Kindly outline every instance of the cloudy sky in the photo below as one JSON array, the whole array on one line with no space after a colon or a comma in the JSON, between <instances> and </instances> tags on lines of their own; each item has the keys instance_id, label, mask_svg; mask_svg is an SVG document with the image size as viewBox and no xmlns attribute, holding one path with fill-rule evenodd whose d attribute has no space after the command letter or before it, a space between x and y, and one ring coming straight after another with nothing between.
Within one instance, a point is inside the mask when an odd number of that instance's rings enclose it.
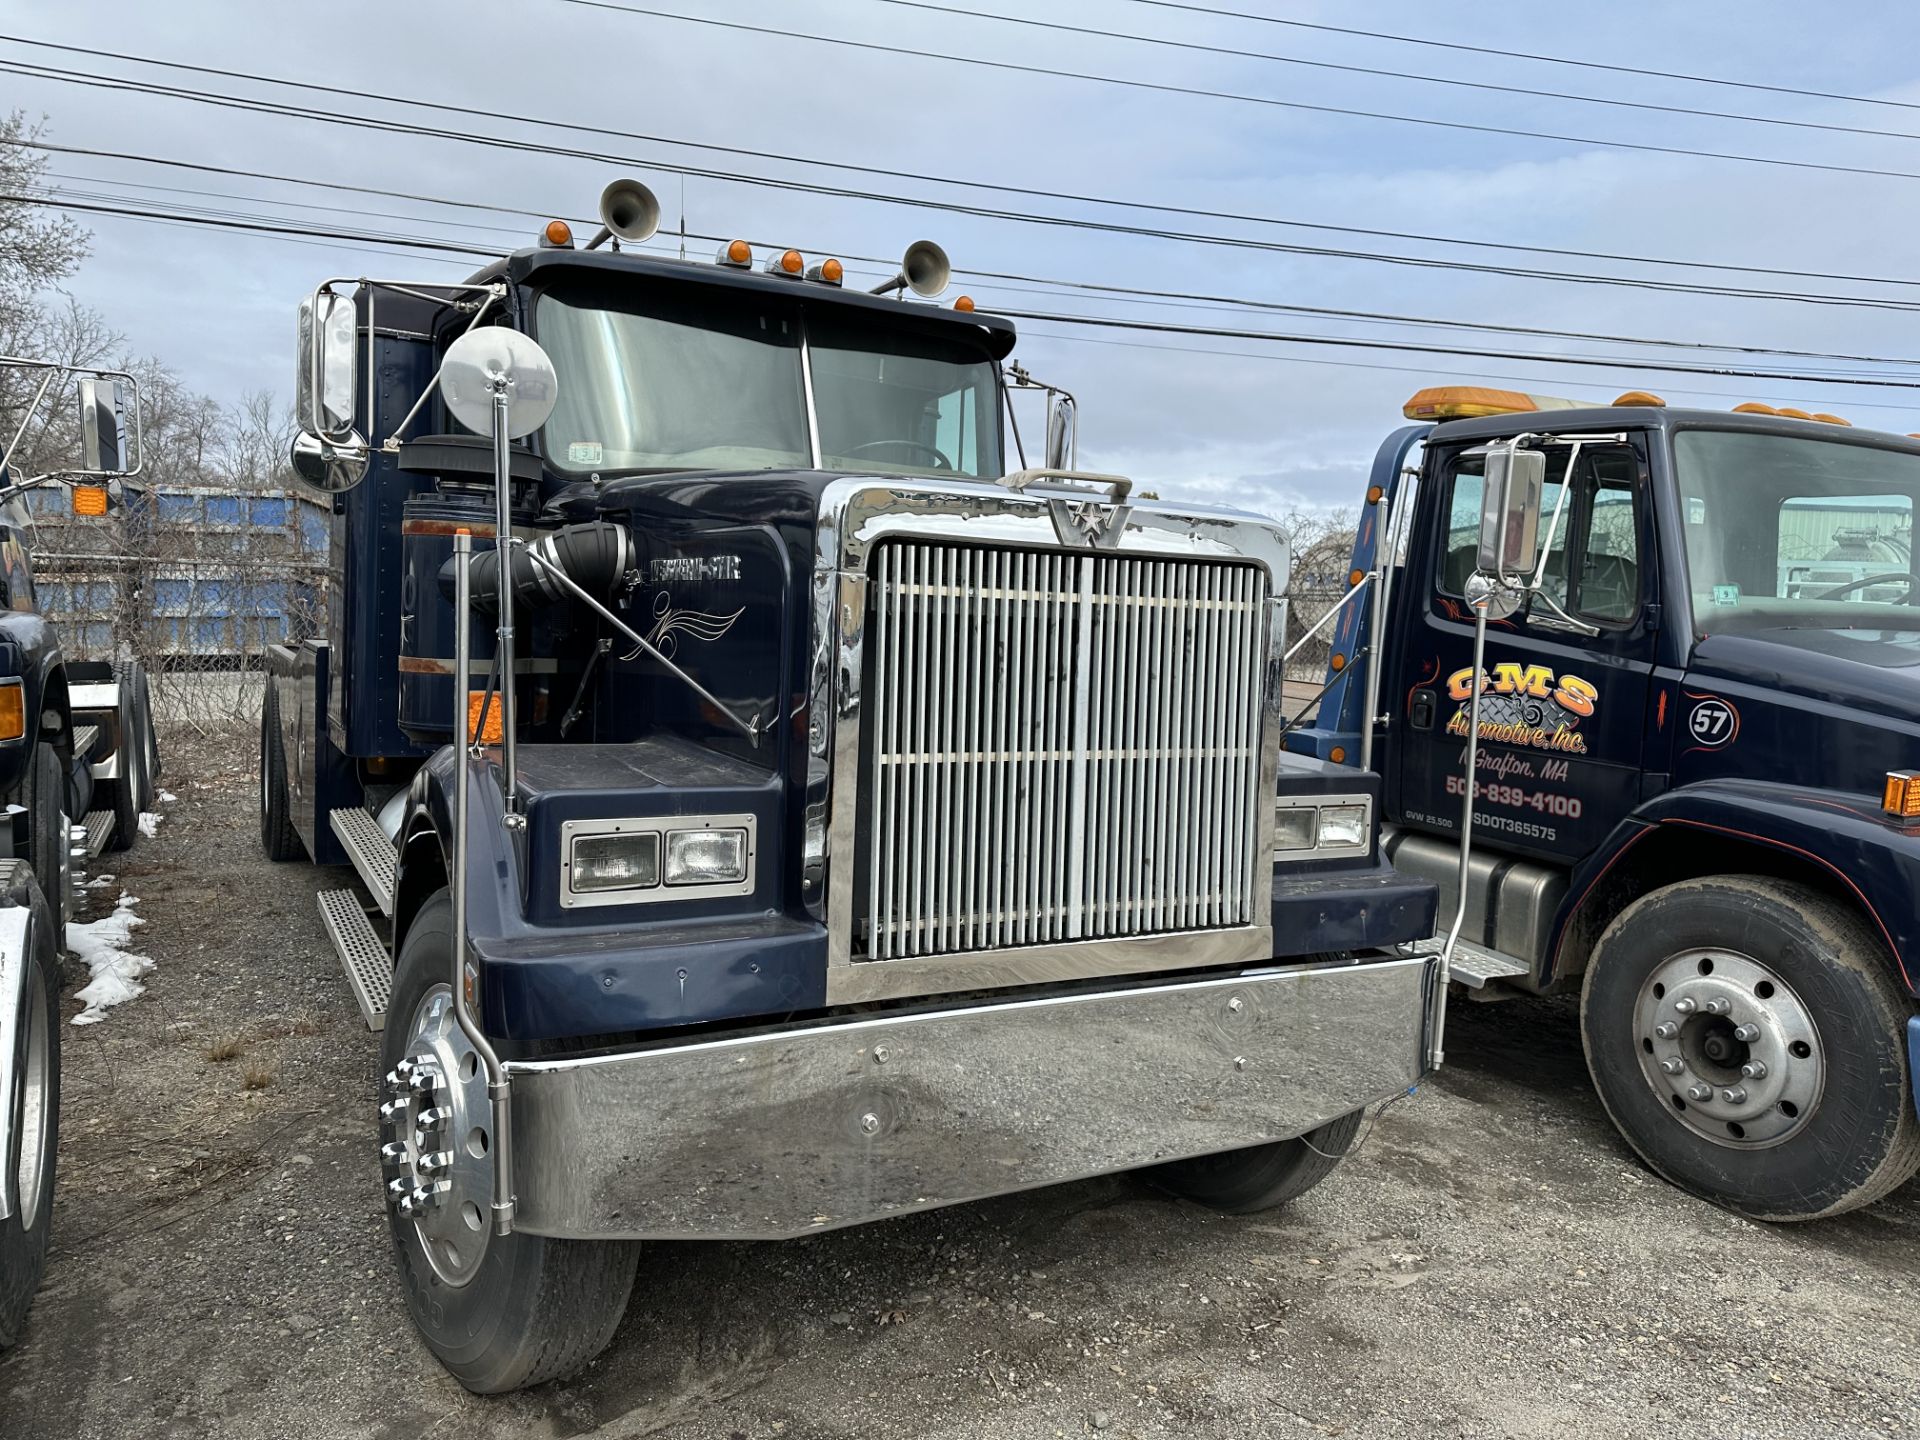
<instances>
[{"instance_id":1,"label":"cloudy sky","mask_svg":"<svg viewBox=\"0 0 1920 1440\"><path fill-rule=\"evenodd\" d=\"M148 159L56 154L50 182L74 203L443 240L493 250L529 243L539 217L558 213L584 229L600 186L620 172L647 180L688 228L857 257L891 256L921 234L941 240L982 308L1446 347L1452 356L1024 322L1018 359L1082 397L1082 462L1162 490L1276 509L1351 504L1373 448L1418 386L1458 379L1598 399L1641 385L1678 404L1795 403L1900 432L1920 430L1920 390L1658 373L1647 362L1920 380L1920 368L1872 362L1916 354L1914 311L1808 302L1810 294L1920 302L1920 58L1905 9L1888 1L1814 10L1771 0L1618 1L1576 8L1490 0L1468 10L1389 0L1362 6L1301 0L1194 0L1199 7L1491 47L1492 55L1225 16L1152 0L957 0L952 9L893 0L334 0L330 3L90 0L83 29L69 0L0 0L0 107L45 116L51 143ZM288 382L295 303L325 275L457 279L475 261L95 214L93 254L72 288L130 338L219 399ZM1517 335L1060 290L1061 280L1550 332ZM76 77L129 81L453 132L402 135L76 83ZM1022 215L1550 273L1522 276L1029 223ZM1842 100L1548 63L1515 51L1857 97ZM755 185L748 176L1013 213L987 216ZM1756 299L1567 281L1565 272L1800 296ZM1863 361L1646 347L1631 338L1814 351ZM1195 95L939 59L941 54L1221 93ZM1572 137L1541 139L1327 113L1313 105ZM169 61L337 88L333 94L143 63ZM1616 369L1510 357L1513 352L1620 359ZM1597 98L1763 118L1741 120L1592 103ZM1557 93L1543 97L1433 83L1435 77ZM1554 257L1498 245L1600 252L1633 260ZM261 180L149 162L155 159L262 173ZM20 43L31 40L122 53L121 60ZM480 135L591 155L473 144ZM1225 220L1136 208L1151 205L1234 214Z\"/></svg>"}]
</instances>

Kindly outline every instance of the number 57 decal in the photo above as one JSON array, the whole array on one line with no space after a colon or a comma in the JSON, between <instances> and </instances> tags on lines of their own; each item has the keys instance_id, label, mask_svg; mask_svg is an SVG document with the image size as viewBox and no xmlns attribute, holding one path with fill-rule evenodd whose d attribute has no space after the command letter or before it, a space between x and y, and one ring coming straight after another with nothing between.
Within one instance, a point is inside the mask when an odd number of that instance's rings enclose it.
<instances>
[{"instance_id":1,"label":"number 57 decal","mask_svg":"<svg viewBox=\"0 0 1920 1440\"><path fill-rule=\"evenodd\" d=\"M1688 716L1688 728L1694 744L1689 751L1703 749L1709 750L1723 748L1732 743L1737 736L1740 724L1738 712L1731 704L1717 697L1696 695L1692 692L1686 692L1689 697L1697 701Z\"/></svg>"}]
</instances>

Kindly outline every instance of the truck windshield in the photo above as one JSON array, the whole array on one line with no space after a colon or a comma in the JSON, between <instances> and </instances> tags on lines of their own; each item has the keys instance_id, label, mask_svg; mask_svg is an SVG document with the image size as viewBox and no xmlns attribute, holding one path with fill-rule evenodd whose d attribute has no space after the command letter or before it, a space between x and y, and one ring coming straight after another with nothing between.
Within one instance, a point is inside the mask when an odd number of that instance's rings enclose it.
<instances>
[{"instance_id":1,"label":"truck windshield","mask_svg":"<svg viewBox=\"0 0 1920 1440\"><path fill-rule=\"evenodd\" d=\"M1783 628L1920 629L1920 581L1916 581L1913 554L1915 496L1920 496L1920 456L1860 445L1758 432L1683 430L1675 437L1674 450L1696 633L1738 633Z\"/></svg>"},{"instance_id":2,"label":"truck windshield","mask_svg":"<svg viewBox=\"0 0 1920 1440\"><path fill-rule=\"evenodd\" d=\"M801 350L802 307L796 301L662 288L612 303L606 290L565 287L543 294L538 303L538 336L556 364L561 395L545 430L548 464L570 473L700 469L804 468L812 464L806 383ZM806 314L814 409L826 469L995 477L1001 473L995 364L983 349L956 338L932 336L829 313L823 305Z\"/></svg>"}]
</instances>

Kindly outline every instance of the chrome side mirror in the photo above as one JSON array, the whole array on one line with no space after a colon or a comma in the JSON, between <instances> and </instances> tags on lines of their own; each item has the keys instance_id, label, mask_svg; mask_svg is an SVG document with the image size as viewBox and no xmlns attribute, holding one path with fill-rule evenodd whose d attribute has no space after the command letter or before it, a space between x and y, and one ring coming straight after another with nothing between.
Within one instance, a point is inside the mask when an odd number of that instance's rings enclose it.
<instances>
[{"instance_id":1,"label":"chrome side mirror","mask_svg":"<svg viewBox=\"0 0 1920 1440\"><path fill-rule=\"evenodd\" d=\"M329 496L351 489L365 477L369 463L368 449L364 441L350 430L346 444L337 444L308 430L302 430L295 436L290 453L290 466L299 481L311 489Z\"/></svg>"},{"instance_id":2,"label":"chrome side mirror","mask_svg":"<svg viewBox=\"0 0 1920 1440\"><path fill-rule=\"evenodd\" d=\"M126 390L118 380L97 376L81 376L77 382L83 462L86 471L96 475L123 476L130 470L127 424Z\"/></svg>"},{"instance_id":3,"label":"chrome side mirror","mask_svg":"<svg viewBox=\"0 0 1920 1440\"><path fill-rule=\"evenodd\" d=\"M296 416L304 429L337 445L350 443L357 376L357 317L353 300L322 290L302 302L299 315L299 352L295 381Z\"/></svg>"},{"instance_id":4,"label":"chrome side mirror","mask_svg":"<svg viewBox=\"0 0 1920 1440\"><path fill-rule=\"evenodd\" d=\"M1063 391L1053 391L1049 398L1045 447L1045 468L1053 470L1073 470L1077 441L1077 406L1073 396Z\"/></svg>"},{"instance_id":5,"label":"chrome side mirror","mask_svg":"<svg viewBox=\"0 0 1920 1440\"><path fill-rule=\"evenodd\" d=\"M1540 557L1539 525L1546 468L1545 452L1520 448L1512 441L1488 450L1484 468L1485 481L1476 568L1483 573L1504 579L1511 577L1531 577Z\"/></svg>"}]
</instances>

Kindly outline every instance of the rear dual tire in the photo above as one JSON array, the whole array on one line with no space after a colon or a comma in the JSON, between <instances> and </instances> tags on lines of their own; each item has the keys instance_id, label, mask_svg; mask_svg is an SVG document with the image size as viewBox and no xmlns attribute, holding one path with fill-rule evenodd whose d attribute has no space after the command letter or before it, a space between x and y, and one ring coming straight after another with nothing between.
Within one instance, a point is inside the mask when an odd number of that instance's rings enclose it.
<instances>
[{"instance_id":1,"label":"rear dual tire","mask_svg":"<svg viewBox=\"0 0 1920 1440\"><path fill-rule=\"evenodd\" d=\"M428 1254L432 1228L400 1214L390 1200L387 1214L412 1319L426 1343L447 1370L470 1391L484 1394L515 1390L568 1376L588 1364L609 1343L624 1313L641 1249L637 1242L561 1240L516 1231L504 1237L477 1231L469 1243L485 1246L479 1258ZM392 1074L403 1061L427 1053L416 1046L422 1018L448 989L454 963L451 899L444 889L429 898L408 930L398 962L382 1047L382 1074ZM491 1199L490 1186L484 1194L451 1190L437 1202L443 1206L474 1205L484 1218ZM463 1116L461 1126L490 1128L490 1117ZM478 1111L479 1101L469 1089L468 1108ZM450 1284L449 1274L466 1277Z\"/></svg>"}]
</instances>

